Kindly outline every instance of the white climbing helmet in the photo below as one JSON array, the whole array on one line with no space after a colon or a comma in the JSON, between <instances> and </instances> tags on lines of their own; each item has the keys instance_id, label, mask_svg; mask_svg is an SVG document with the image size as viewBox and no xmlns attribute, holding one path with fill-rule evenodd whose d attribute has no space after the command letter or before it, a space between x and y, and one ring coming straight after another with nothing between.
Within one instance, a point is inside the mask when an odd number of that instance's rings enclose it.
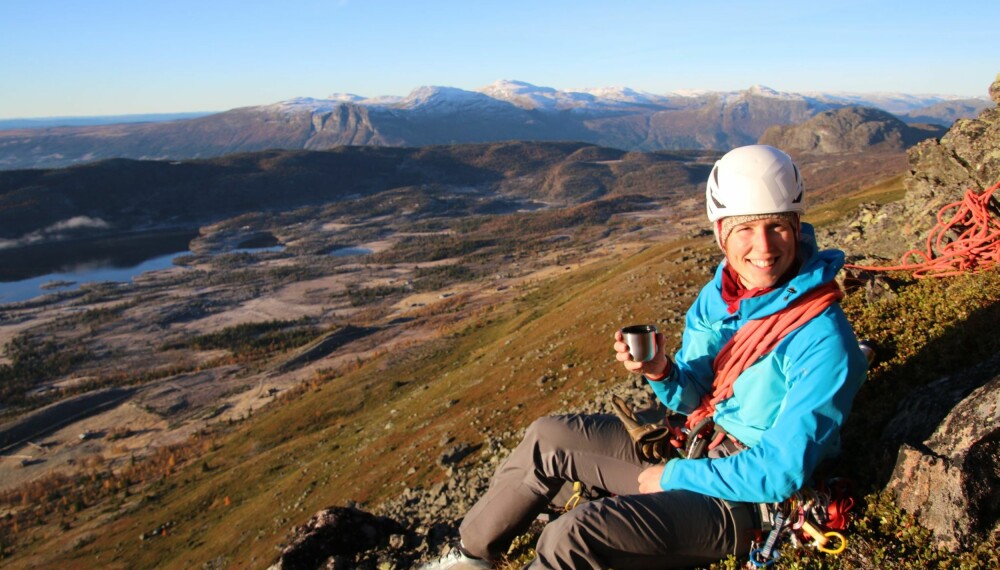
<instances>
[{"instance_id":1,"label":"white climbing helmet","mask_svg":"<svg viewBox=\"0 0 1000 570\"><path fill-rule=\"evenodd\" d=\"M715 163L708 180L706 192L707 217L713 223L725 217L786 212L795 212L801 215L804 211L804 185L798 168L787 154L773 147L765 145L748 145L731 150Z\"/></svg>"}]
</instances>

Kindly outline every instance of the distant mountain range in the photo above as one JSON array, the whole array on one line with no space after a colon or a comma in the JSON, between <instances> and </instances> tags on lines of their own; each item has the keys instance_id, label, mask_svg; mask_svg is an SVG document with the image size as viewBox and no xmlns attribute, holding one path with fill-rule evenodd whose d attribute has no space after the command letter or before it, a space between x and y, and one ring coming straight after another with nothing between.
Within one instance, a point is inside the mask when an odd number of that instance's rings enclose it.
<instances>
[{"instance_id":1,"label":"distant mountain range","mask_svg":"<svg viewBox=\"0 0 1000 570\"><path fill-rule=\"evenodd\" d=\"M516 140L547 141L578 141L625 150L702 149L721 150L756 142L769 126L797 124L825 111L851 106L873 107L887 111L908 122L936 122L947 126L957 117L972 117L989 104L988 99L894 94L781 93L760 85L736 92L681 92L659 95L622 88L563 91L516 81L500 81L475 91L446 87L419 87L405 97L366 97L338 93L325 99L299 98L268 105L242 108L183 120L91 126L10 129L0 131L0 169L45 168L66 166L110 158L157 159L173 160L216 157L232 153L276 149L327 149L343 145L384 146L419 146Z\"/></svg>"},{"instance_id":2,"label":"distant mountain range","mask_svg":"<svg viewBox=\"0 0 1000 570\"><path fill-rule=\"evenodd\" d=\"M71 116L28 118L0 119L0 130L32 128L44 128L74 126L94 126L124 123L161 122L179 120L199 117L211 114L210 112L188 112L186 113L164 113L86 116Z\"/></svg>"},{"instance_id":3,"label":"distant mountain range","mask_svg":"<svg viewBox=\"0 0 1000 570\"><path fill-rule=\"evenodd\" d=\"M718 154L711 151L637 153L574 142L508 142L412 148L340 147L326 151L274 150L192 161L142 161L119 159L55 169L30 169L0 172L0 252L36 244L175 227L193 228L249 212L286 210L323 204L356 204L357 214L367 216L380 209L394 218L443 214L461 206L461 215L550 206L569 206L603 198L641 196L643 201L674 199L695 193Z\"/></svg>"}]
</instances>

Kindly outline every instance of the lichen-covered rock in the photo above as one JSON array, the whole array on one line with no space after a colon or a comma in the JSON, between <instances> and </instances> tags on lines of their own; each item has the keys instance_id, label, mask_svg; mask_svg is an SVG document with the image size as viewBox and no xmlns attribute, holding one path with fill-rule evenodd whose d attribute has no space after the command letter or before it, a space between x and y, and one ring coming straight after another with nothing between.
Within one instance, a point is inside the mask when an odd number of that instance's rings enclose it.
<instances>
[{"instance_id":1,"label":"lichen-covered rock","mask_svg":"<svg viewBox=\"0 0 1000 570\"><path fill-rule=\"evenodd\" d=\"M1000 104L1000 74L998 74L995 80L991 85L988 90L989 95L994 102Z\"/></svg>"},{"instance_id":2,"label":"lichen-covered rock","mask_svg":"<svg viewBox=\"0 0 1000 570\"><path fill-rule=\"evenodd\" d=\"M926 441L921 444L904 443L900 449L895 468L887 489L893 493L900 507L915 515L922 525L932 530L939 546L950 549L967 547L1000 529L1000 417L1000 375L973 391L948 413ZM938 399L941 403L936 406L903 405L900 416L918 416L904 419L919 430L920 419L934 419L937 410L945 406L957 387L951 382L941 382L932 390L927 390L920 400L926 403ZM961 389L964 381L959 378L957 389Z\"/></svg>"}]
</instances>

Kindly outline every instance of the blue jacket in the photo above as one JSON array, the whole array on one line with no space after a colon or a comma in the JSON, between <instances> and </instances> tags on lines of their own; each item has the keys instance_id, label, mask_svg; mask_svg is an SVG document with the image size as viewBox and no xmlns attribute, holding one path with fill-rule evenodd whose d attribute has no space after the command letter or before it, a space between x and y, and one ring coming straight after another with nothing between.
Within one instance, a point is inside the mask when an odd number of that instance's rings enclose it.
<instances>
[{"instance_id":1,"label":"blue jacket","mask_svg":"<svg viewBox=\"0 0 1000 570\"><path fill-rule=\"evenodd\" d=\"M738 454L720 459L672 459L666 465L660 484L664 490L685 489L728 500L754 502L780 502L808 483L815 468L824 459L840 453L840 431L866 375L867 363L858 346L856 337L839 304L835 304L787 336L771 351L744 371L734 383L734 396L717 404L714 421L750 448ZM721 294L723 262L688 312L680 350L666 379L649 384L666 407L687 415L697 407L703 394L711 390L713 357L745 322L778 312L811 289L833 279L844 263L844 254L836 250L817 251L812 228L803 223L799 251L803 261L798 274L781 288L761 296L742 300L736 314L730 314Z\"/></svg>"}]
</instances>

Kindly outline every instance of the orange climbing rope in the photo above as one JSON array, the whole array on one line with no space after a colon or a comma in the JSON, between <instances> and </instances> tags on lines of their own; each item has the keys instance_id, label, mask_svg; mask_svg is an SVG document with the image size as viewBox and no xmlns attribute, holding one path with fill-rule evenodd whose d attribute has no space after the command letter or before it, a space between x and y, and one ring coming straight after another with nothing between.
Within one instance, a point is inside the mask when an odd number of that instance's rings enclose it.
<instances>
[{"instance_id":1,"label":"orange climbing rope","mask_svg":"<svg viewBox=\"0 0 1000 570\"><path fill-rule=\"evenodd\" d=\"M994 268L1000 261L1000 220L990 209L997 210L997 205L991 204L992 194L1000 188L999 183L979 194L970 189L966 191L963 200L946 205L937 213L938 222L927 237L926 251L910 250L904 254L899 265L881 266L844 265L845 267L870 271L911 271L915 278L954 276L965 273L973 273ZM912 257L921 261L908 262Z\"/></svg>"},{"instance_id":2,"label":"orange climbing rope","mask_svg":"<svg viewBox=\"0 0 1000 570\"><path fill-rule=\"evenodd\" d=\"M687 426L692 428L713 415L717 404L733 395L735 381L743 371L776 346L788 334L807 322L843 297L843 293L835 281L831 281L807 293L783 310L761 319L751 320L741 327L719 352L713 364L715 375L712 392L704 394L698 408L688 415Z\"/></svg>"}]
</instances>

